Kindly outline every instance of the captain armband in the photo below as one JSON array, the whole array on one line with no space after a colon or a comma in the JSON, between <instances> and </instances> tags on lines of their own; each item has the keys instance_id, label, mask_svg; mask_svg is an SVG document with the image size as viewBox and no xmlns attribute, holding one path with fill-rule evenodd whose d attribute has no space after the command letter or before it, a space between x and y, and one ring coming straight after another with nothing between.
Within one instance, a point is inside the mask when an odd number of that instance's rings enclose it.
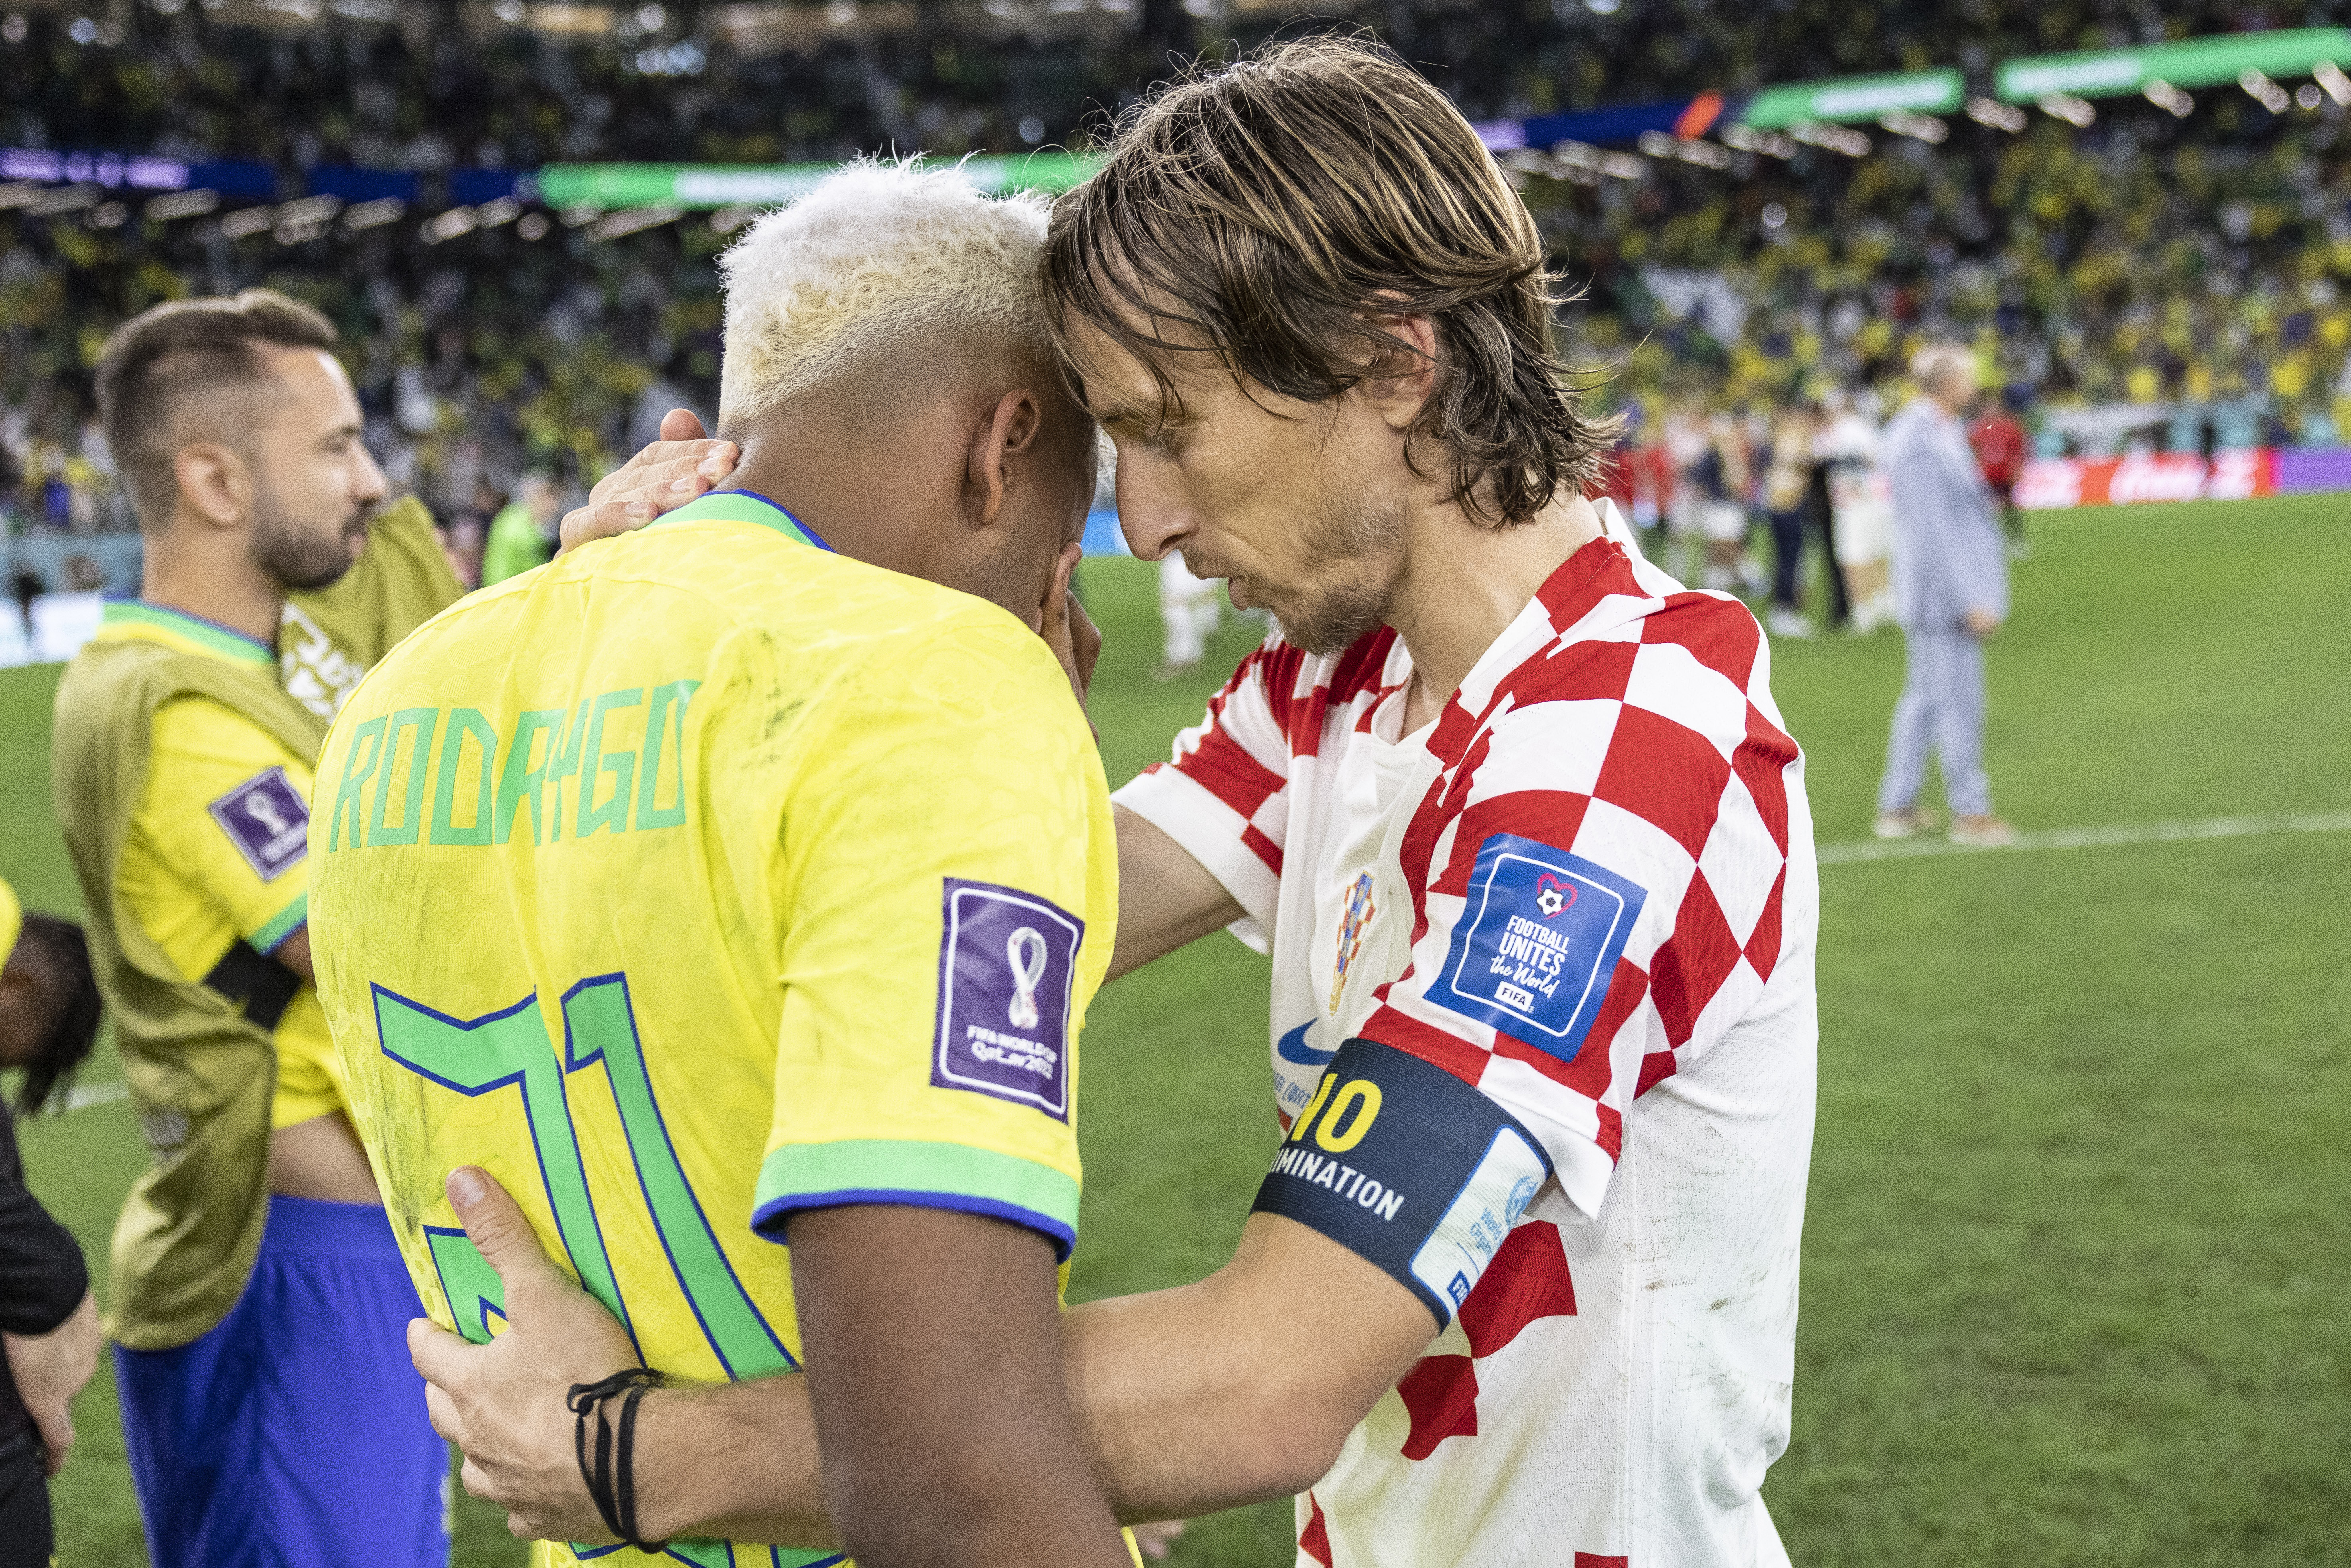
<instances>
[{"instance_id":1,"label":"captain armband","mask_svg":"<svg viewBox=\"0 0 2351 1568\"><path fill-rule=\"evenodd\" d=\"M1389 1273L1424 1302L1443 1329L1495 1255L1510 1229L1552 1173L1552 1163L1534 1136L1502 1107L1451 1073L1401 1051L1362 1037L1343 1042L1278 1152L1251 1209L1284 1216L1325 1235Z\"/></svg>"}]
</instances>

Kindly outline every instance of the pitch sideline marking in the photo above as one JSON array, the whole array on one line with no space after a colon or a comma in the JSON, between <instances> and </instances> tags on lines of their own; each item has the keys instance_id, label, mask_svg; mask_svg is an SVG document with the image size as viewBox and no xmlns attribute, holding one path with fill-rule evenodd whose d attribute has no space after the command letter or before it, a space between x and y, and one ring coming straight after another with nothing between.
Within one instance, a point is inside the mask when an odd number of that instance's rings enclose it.
<instances>
[{"instance_id":1,"label":"pitch sideline marking","mask_svg":"<svg viewBox=\"0 0 2351 1568\"><path fill-rule=\"evenodd\" d=\"M2351 831L2351 810L2208 819L2199 821L2096 828L2064 829L2021 834L2006 852L2105 847L2290 833ZM1829 865L1945 855L2001 852L1955 844L1944 838L1923 836L1908 840L1857 841L1823 845L1816 850L1817 863ZM125 1100L129 1093L126 1082L111 1082L76 1086L69 1092L65 1107L68 1111Z\"/></svg>"},{"instance_id":2,"label":"pitch sideline marking","mask_svg":"<svg viewBox=\"0 0 2351 1568\"><path fill-rule=\"evenodd\" d=\"M1866 841L1821 845L1815 852L1818 864L1830 865L1958 854L1974 854L2120 846L2291 833L2351 831L2351 810L2217 818L2186 821L2053 830L2019 834L2013 843L1996 851L1960 845L1937 835L1889 841Z\"/></svg>"}]
</instances>

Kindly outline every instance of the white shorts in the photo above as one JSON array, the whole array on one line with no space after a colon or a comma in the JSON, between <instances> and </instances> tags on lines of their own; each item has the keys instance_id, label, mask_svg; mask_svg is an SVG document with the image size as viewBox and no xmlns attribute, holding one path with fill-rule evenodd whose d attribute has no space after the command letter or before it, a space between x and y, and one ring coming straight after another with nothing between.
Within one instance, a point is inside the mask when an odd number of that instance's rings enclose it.
<instances>
[{"instance_id":1,"label":"white shorts","mask_svg":"<svg viewBox=\"0 0 2351 1568\"><path fill-rule=\"evenodd\" d=\"M1746 507L1739 502L1707 500L1699 506L1699 527L1704 538L1711 542L1737 543L1744 538L1750 525L1750 516Z\"/></svg>"},{"instance_id":2,"label":"white shorts","mask_svg":"<svg viewBox=\"0 0 2351 1568\"><path fill-rule=\"evenodd\" d=\"M1856 566L1886 561L1891 551L1889 507L1872 498L1835 507L1834 524L1835 560L1842 566Z\"/></svg>"},{"instance_id":3,"label":"white shorts","mask_svg":"<svg viewBox=\"0 0 2351 1568\"><path fill-rule=\"evenodd\" d=\"M1698 517L1701 499L1686 489L1676 491L1670 498L1666 508L1665 521L1669 537L1678 539L1699 537Z\"/></svg>"}]
</instances>

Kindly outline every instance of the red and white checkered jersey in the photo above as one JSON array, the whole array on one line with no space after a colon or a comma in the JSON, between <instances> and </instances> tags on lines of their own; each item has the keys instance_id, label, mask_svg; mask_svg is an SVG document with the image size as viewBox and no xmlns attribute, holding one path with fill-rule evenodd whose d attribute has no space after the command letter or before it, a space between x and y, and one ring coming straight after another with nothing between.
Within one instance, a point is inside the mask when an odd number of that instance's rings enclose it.
<instances>
[{"instance_id":1,"label":"red and white checkered jersey","mask_svg":"<svg viewBox=\"0 0 2351 1568\"><path fill-rule=\"evenodd\" d=\"M1235 934L1273 953L1271 1041L1278 1112L1286 1126L1342 1040L1362 1034L1446 1069L1504 1106L1545 1145L1556 1171L1429 1352L1352 1436L1336 1468L1300 1502L1301 1565L1776 1563L1784 1560L1757 1489L1785 1442L1802 1205L1813 1118L1816 886L1801 755L1775 710L1761 629L1734 598L1684 590L1643 559L1608 508L1612 531L1563 563L1483 656L1431 726L1399 734L1411 659L1392 631L1375 632L1335 657L1310 657L1275 637L1250 655L1174 753L1114 797L1184 844L1248 912Z\"/></svg>"}]
</instances>

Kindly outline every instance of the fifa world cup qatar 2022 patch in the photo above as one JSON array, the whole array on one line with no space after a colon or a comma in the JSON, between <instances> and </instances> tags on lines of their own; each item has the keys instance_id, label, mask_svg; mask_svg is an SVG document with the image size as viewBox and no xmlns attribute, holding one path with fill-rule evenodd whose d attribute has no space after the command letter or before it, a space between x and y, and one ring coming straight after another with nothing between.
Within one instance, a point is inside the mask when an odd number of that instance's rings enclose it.
<instances>
[{"instance_id":1,"label":"fifa world cup qatar 2022 patch","mask_svg":"<svg viewBox=\"0 0 2351 1568\"><path fill-rule=\"evenodd\" d=\"M1033 1106L1064 1122L1069 1119L1069 1039L1076 960L1084 924L1048 900L1013 888L949 877L945 883L938 1012L931 1079L933 1086L977 1092Z\"/></svg>"},{"instance_id":2,"label":"fifa world cup qatar 2022 patch","mask_svg":"<svg viewBox=\"0 0 2351 1568\"><path fill-rule=\"evenodd\" d=\"M1479 845L1443 970L1425 994L1428 1000L1569 1061L1575 1058L1603 1004L1607 986L1646 897L1643 887L1583 858L1517 835L1497 833Z\"/></svg>"},{"instance_id":3,"label":"fifa world cup qatar 2022 patch","mask_svg":"<svg viewBox=\"0 0 2351 1568\"><path fill-rule=\"evenodd\" d=\"M306 805L280 767L274 767L239 785L209 804L209 812L259 877L268 882L306 856L309 815Z\"/></svg>"}]
</instances>

